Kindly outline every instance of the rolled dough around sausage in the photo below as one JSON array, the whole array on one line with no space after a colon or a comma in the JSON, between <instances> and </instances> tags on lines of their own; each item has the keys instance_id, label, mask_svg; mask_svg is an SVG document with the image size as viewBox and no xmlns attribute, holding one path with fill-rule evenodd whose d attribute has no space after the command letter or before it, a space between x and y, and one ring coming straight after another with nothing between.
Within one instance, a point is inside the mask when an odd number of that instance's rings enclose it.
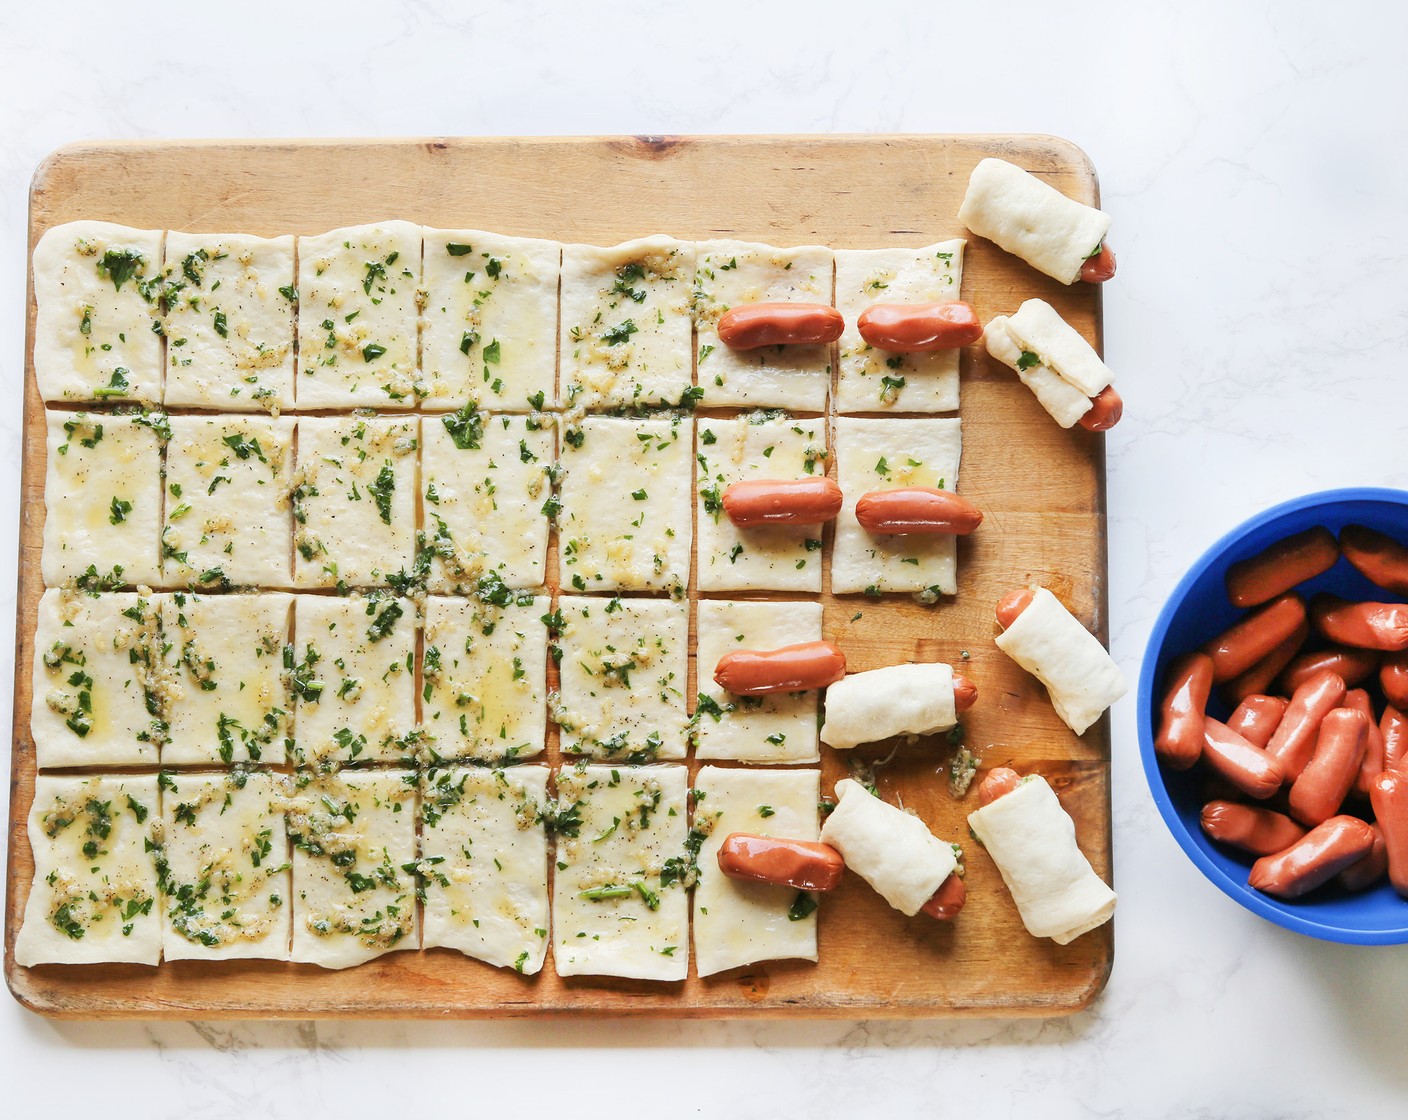
<instances>
[{"instance_id":1,"label":"rolled dough around sausage","mask_svg":"<svg viewBox=\"0 0 1408 1120\"><path fill-rule=\"evenodd\" d=\"M957 724L951 666L941 663L895 665L850 675L828 688L825 703L825 720L820 733L822 741L834 748L845 749L903 734L924 735L949 730Z\"/></svg>"},{"instance_id":2,"label":"rolled dough around sausage","mask_svg":"<svg viewBox=\"0 0 1408 1120\"><path fill-rule=\"evenodd\" d=\"M999 869L1028 932L1037 937L1047 937L1063 945L1112 918L1116 905L1116 893L1097 876L1076 843L1074 824L1044 777L1028 776L1017 788L968 816L969 825Z\"/></svg>"},{"instance_id":3,"label":"rolled dough around sausage","mask_svg":"<svg viewBox=\"0 0 1408 1120\"><path fill-rule=\"evenodd\" d=\"M1103 646L1047 589L1037 588L1032 602L995 641L996 645L1046 687L1057 713L1077 735L1082 734L1128 689L1122 673Z\"/></svg>"},{"instance_id":4,"label":"rolled dough around sausage","mask_svg":"<svg viewBox=\"0 0 1408 1120\"><path fill-rule=\"evenodd\" d=\"M988 239L1060 282L1072 285L1079 277L1082 265L1100 247L1110 227L1112 219L1101 211L1066 197L1060 191L1013 164L990 157L981 161L972 173L958 217L972 232Z\"/></svg>"},{"instance_id":5,"label":"rolled dough around sausage","mask_svg":"<svg viewBox=\"0 0 1408 1120\"><path fill-rule=\"evenodd\" d=\"M894 907L907 915L915 915L958 865L954 846L934 836L921 820L871 794L864 786L849 778L836 783L837 806L827 818L821 830L821 840L840 851L847 866L869 884Z\"/></svg>"}]
</instances>

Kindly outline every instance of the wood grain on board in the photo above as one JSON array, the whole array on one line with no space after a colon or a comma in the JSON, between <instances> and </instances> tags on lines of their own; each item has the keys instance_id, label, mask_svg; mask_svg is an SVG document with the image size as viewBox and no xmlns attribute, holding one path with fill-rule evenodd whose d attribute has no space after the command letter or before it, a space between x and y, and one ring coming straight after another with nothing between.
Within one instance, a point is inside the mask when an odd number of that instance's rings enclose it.
<instances>
[{"instance_id":1,"label":"wood grain on board","mask_svg":"<svg viewBox=\"0 0 1408 1120\"><path fill-rule=\"evenodd\" d=\"M54 224L88 217L148 228L306 234L386 218L604 245L649 233L844 247L916 246L967 235L955 216L972 166L988 154L1010 159L1083 202L1099 204L1095 174L1084 154L1064 140L1032 136L860 136L87 143L64 148L39 167L31 191L29 247ZM447 950L396 952L342 973L275 961L18 967L12 951L34 869L25 826L33 795L36 762L29 730L30 682L44 512L45 430L31 364L35 306L29 294L5 961L6 980L21 1003L47 1015L92 1018L468 1017L570 1015L876 1017L1058 1015L1084 1008L1102 990L1113 960L1112 924L1062 947L1027 935L993 864L968 834L966 815L977 803L950 798L943 768L951 752L943 737L902 744L877 774L880 794L918 812L940 835L965 844L968 906L952 925L901 916L852 875L820 907L820 963L777 962L671 984L555 976L550 961L536 978L492 968ZM1104 438L1058 427L1010 371L988 358L979 344L962 356L963 458L959 490L986 512L982 529L960 546L959 595L928 609L901 597L824 596L824 634L844 646L852 671L913 660L961 662L980 690L979 704L965 716L967 740L985 762L1046 774L1075 820L1081 846L1107 881L1112 873L1108 718L1078 739L1057 719L1041 688L993 646L993 604L1005 590L1034 581L1050 586L1101 639L1107 638ZM1099 347L1102 309L1097 286L1061 286L983 240L969 237L961 292L984 320L1039 295ZM846 757L823 747L823 789L846 774ZM884 759L896 745L887 742L853 752L864 760Z\"/></svg>"}]
</instances>

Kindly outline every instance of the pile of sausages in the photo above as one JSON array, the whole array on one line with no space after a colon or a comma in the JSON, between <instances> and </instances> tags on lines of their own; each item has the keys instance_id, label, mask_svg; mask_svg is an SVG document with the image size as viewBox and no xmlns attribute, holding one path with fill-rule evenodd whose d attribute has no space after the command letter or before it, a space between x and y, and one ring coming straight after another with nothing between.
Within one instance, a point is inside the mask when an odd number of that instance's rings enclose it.
<instances>
[{"instance_id":1,"label":"pile of sausages","mask_svg":"<svg viewBox=\"0 0 1408 1120\"><path fill-rule=\"evenodd\" d=\"M1408 548L1374 529L1349 524L1336 536L1321 526L1284 539L1228 570L1225 581L1230 602L1249 611L1231 628L1170 666L1154 746L1163 765L1183 771L1200 762L1225 785L1227 794L1205 802L1200 825L1214 841L1256 857L1247 880L1254 890L1292 900L1334 881L1344 891L1364 890L1388 877L1397 893L1408 899L1408 683L1408 603L1349 600L1318 593L1308 602L1293 589L1332 568L1342 556L1372 583L1395 596L1408 596ZM1224 723L1205 710L1215 684L1233 713Z\"/></svg>"}]
</instances>

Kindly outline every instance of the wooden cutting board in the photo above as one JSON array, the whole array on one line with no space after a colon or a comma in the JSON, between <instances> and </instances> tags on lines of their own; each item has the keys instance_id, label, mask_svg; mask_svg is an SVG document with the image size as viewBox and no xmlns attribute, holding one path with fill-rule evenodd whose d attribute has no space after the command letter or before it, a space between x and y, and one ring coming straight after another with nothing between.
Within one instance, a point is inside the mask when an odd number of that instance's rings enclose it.
<instances>
[{"instance_id":1,"label":"wooden cutting board","mask_svg":"<svg viewBox=\"0 0 1408 1120\"><path fill-rule=\"evenodd\" d=\"M41 164L31 187L29 247L53 224L92 217L144 228L310 234L385 217L603 245L650 233L840 247L916 246L967 234L955 216L972 166L988 155L1009 159L1083 202L1098 205L1097 177L1085 154L1064 140L1033 136L859 136L90 143L64 148ZM38 1013L83 1018L465 1017L565 1015L880 1017L1060 1015L1089 1005L1108 979L1113 956L1112 924L1061 947L1026 934L991 859L969 835L965 818L977 801L950 798L943 768L951 752L942 737L902 745L877 773L880 794L918 812L940 835L965 844L968 906L952 925L901 916L852 875L820 910L820 963L773 963L673 984L555 977L550 962L537 978L494 969L446 950L398 952L345 972L274 962L18 967L12 951L34 869L25 826L33 795L35 762L29 727L31 672L44 514L45 430L31 362L36 318L31 280L26 348L25 417L4 974L15 997ZM844 646L852 671L907 661L959 661L980 689L980 703L964 718L968 742L988 765L1044 773L1074 818L1081 846L1107 881L1112 873L1108 718L1078 739L1057 719L1041 688L993 646L993 605L1004 591L1033 581L1048 585L1101 639L1107 639L1106 528L1103 437L1057 427L1010 371L987 357L979 344L962 354L963 494L986 512L983 527L960 545L959 595L929 609L906 598L824 597L824 634ZM1062 286L980 239L969 238L961 293L985 320L1035 295L1049 301L1098 348L1101 341L1101 297L1095 285ZM823 790L847 773L846 759L823 747ZM865 761L886 758L893 742L852 752Z\"/></svg>"}]
</instances>

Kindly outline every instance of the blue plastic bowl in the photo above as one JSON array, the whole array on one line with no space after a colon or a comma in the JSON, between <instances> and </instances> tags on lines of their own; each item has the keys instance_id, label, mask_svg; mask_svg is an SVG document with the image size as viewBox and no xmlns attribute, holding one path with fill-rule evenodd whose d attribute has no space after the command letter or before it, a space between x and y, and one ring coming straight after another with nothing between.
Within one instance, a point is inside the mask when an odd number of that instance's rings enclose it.
<instances>
[{"instance_id":1,"label":"blue plastic bowl","mask_svg":"<svg viewBox=\"0 0 1408 1120\"><path fill-rule=\"evenodd\" d=\"M1386 883L1371 891L1350 894L1328 884L1301 900L1286 903L1247 886L1251 857L1215 845L1200 829L1202 766L1181 773L1163 768L1152 746L1168 662L1222 632L1244 612L1230 605L1223 582L1229 565L1252 556L1280 539L1321 524L1336 533L1346 524L1364 524L1408 543L1408 492L1388 489L1354 488L1313 494L1281 504L1243 523L1214 544L1192 567L1175 589L1156 622L1144 656L1138 692L1138 731L1142 761L1153 797L1173 837L1203 874L1220 890L1252 912L1290 930L1324 940L1361 945L1408 944L1408 903ZM1323 589L1350 599L1392 600L1394 596L1366 580L1343 558L1330 570L1299 588L1307 596ZM1230 713L1214 691L1208 713L1223 719Z\"/></svg>"}]
</instances>

